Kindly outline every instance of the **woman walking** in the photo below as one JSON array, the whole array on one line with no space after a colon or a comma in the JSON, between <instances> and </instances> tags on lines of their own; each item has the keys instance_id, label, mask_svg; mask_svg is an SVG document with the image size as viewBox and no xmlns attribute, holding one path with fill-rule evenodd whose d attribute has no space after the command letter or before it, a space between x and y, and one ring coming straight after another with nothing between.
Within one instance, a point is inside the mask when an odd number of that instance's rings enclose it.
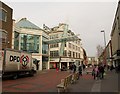
<instances>
[{"instance_id":1,"label":"woman walking","mask_svg":"<svg viewBox=\"0 0 120 94\"><path fill-rule=\"evenodd\" d=\"M94 81L97 77L98 80L99 71L98 68L99 67L95 65L93 69L92 74L94 77Z\"/></svg>"}]
</instances>

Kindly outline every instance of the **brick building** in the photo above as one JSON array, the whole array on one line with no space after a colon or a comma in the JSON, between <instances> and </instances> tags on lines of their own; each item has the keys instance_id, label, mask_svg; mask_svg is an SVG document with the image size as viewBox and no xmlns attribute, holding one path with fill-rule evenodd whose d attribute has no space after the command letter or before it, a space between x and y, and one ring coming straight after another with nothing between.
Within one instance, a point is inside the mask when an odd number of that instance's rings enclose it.
<instances>
[{"instance_id":1,"label":"brick building","mask_svg":"<svg viewBox=\"0 0 120 94\"><path fill-rule=\"evenodd\" d=\"M0 48L4 49L5 48L11 48L12 46L12 12L13 12L12 8L11 8L7 5L4 3L0 1Z\"/></svg>"}]
</instances>

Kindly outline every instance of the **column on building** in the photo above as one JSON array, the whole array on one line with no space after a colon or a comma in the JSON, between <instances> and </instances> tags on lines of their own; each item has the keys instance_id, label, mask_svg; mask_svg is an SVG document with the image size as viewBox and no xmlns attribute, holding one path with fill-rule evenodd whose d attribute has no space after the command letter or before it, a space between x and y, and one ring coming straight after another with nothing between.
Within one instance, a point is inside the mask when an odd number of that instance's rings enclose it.
<instances>
[{"instance_id":1,"label":"column on building","mask_svg":"<svg viewBox=\"0 0 120 94\"><path fill-rule=\"evenodd\" d=\"M50 69L50 61L49 63L50 59L49 57L47 69Z\"/></svg>"},{"instance_id":2,"label":"column on building","mask_svg":"<svg viewBox=\"0 0 120 94\"><path fill-rule=\"evenodd\" d=\"M67 62L67 69L69 69L69 62Z\"/></svg>"},{"instance_id":3,"label":"column on building","mask_svg":"<svg viewBox=\"0 0 120 94\"><path fill-rule=\"evenodd\" d=\"M41 55L40 57L40 61L39 64L40 62L39 66L39 70L42 70L42 36L40 36L40 42L39 40L40 47L39 45L40 49L39 50L41 51L39 51Z\"/></svg>"},{"instance_id":4,"label":"column on building","mask_svg":"<svg viewBox=\"0 0 120 94\"><path fill-rule=\"evenodd\" d=\"M62 63L61 62L59 64L61 70L62 67Z\"/></svg>"},{"instance_id":5,"label":"column on building","mask_svg":"<svg viewBox=\"0 0 120 94\"><path fill-rule=\"evenodd\" d=\"M48 44L48 56L49 54L48 60L48 64L47 69L50 69L50 46Z\"/></svg>"}]
</instances>

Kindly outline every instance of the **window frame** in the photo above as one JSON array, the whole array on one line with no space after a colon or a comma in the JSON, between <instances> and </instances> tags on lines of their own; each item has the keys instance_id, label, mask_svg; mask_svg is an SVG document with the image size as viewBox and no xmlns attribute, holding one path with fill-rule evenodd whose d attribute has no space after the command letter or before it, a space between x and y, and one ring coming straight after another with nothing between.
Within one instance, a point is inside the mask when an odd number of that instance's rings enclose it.
<instances>
[{"instance_id":1,"label":"window frame","mask_svg":"<svg viewBox=\"0 0 120 94\"><path fill-rule=\"evenodd\" d=\"M6 15L5 15L5 19L3 19L3 17L2 18L0 18L1 21L7 22L7 10L4 9L4 8L0 8L0 10L4 11ZM4 15L2 14L2 15ZM3 13L3 12L2 12Z\"/></svg>"}]
</instances>

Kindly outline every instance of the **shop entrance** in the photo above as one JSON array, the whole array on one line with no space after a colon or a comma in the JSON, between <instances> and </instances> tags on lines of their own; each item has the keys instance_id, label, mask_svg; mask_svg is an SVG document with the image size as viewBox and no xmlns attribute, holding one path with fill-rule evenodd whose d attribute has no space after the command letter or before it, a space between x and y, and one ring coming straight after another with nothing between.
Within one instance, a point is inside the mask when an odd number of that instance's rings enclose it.
<instances>
[{"instance_id":1,"label":"shop entrance","mask_svg":"<svg viewBox=\"0 0 120 94\"><path fill-rule=\"evenodd\" d=\"M54 69L59 68L59 63L57 62L50 62L50 69Z\"/></svg>"},{"instance_id":2,"label":"shop entrance","mask_svg":"<svg viewBox=\"0 0 120 94\"><path fill-rule=\"evenodd\" d=\"M47 69L47 68L48 64L47 66L48 62L48 56L42 56L42 69Z\"/></svg>"},{"instance_id":3,"label":"shop entrance","mask_svg":"<svg viewBox=\"0 0 120 94\"><path fill-rule=\"evenodd\" d=\"M61 62L61 68L63 68L63 67L67 69L67 62Z\"/></svg>"}]
</instances>

